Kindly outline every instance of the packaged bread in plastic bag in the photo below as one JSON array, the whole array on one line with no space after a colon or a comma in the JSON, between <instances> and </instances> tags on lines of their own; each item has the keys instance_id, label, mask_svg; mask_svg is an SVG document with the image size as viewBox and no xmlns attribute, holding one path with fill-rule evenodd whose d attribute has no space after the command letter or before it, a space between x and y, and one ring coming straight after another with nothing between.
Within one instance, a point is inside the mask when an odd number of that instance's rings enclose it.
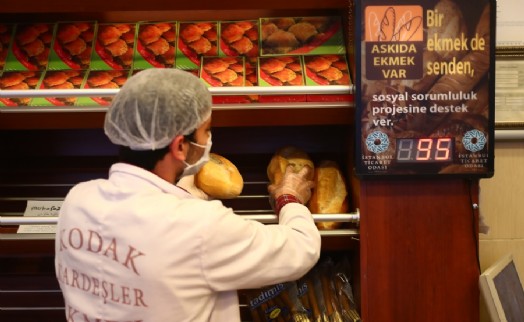
<instances>
[{"instance_id":1,"label":"packaged bread in plastic bag","mask_svg":"<svg viewBox=\"0 0 524 322\"><path fill-rule=\"evenodd\" d=\"M246 296L253 322L307 322L311 321L308 317L306 310L298 298L297 283L293 282L280 283L259 289L246 291Z\"/></svg>"}]
</instances>

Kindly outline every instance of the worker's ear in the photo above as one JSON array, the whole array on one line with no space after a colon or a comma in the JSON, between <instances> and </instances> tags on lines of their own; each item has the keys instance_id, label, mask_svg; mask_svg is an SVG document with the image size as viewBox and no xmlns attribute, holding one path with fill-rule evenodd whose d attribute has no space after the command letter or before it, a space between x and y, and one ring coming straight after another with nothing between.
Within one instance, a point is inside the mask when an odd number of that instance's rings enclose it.
<instances>
[{"instance_id":1,"label":"worker's ear","mask_svg":"<svg viewBox=\"0 0 524 322\"><path fill-rule=\"evenodd\" d=\"M169 146L170 148L170 152L174 158L178 160L182 160L182 161L186 159L188 150L189 149L189 145L186 141L183 135L177 135L172 141Z\"/></svg>"}]
</instances>

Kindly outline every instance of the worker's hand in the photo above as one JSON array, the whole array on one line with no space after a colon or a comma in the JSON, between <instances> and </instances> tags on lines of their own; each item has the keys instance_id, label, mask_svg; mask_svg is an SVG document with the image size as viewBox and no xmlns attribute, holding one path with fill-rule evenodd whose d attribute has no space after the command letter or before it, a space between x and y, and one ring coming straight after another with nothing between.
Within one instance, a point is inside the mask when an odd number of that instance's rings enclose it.
<instances>
[{"instance_id":1,"label":"worker's hand","mask_svg":"<svg viewBox=\"0 0 524 322\"><path fill-rule=\"evenodd\" d=\"M268 187L268 190L271 198L275 200L280 196L285 194L289 194L295 196L302 204L306 204L309 200L311 196L311 190L314 186L314 182L307 179L310 172L314 170L307 166L305 166L297 173L293 172L292 166L288 166L285 171L282 181L278 184L273 184Z\"/></svg>"}]
</instances>

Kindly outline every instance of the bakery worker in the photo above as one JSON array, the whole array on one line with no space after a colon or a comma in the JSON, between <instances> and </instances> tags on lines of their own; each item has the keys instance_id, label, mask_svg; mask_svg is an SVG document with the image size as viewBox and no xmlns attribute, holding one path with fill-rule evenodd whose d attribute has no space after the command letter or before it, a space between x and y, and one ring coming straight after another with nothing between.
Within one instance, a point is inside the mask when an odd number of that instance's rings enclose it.
<instances>
[{"instance_id":1,"label":"bakery worker","mask_svg":"<svg viewBox=\"0 0 524 322\"><path fill-rule=\"evenodd\" d=\"M266 225L237 215L219 201L198 199L174 184L179 178L194 173L206 162L211 146L211 96L202 81L190 73L174 69L149 69L140 72L128 80L115 97L106 115L104 129L110 140L120 147L120 162L111 165L108 179L98 179L81 183L72 188L63 202L58 220L55 249L55 265L56 273L65 301L67 321L177 321L240 321L239 304L236 290L254 288L298 279L311 269L319 258L321 239L309 210L303 205L310 198L312 183L304 178L311 169L305 168L298 174L288 171L279 185L269 187L270 195L276 200L275 209L279 219L279 225Z\"/></svg>"}]
</instances>

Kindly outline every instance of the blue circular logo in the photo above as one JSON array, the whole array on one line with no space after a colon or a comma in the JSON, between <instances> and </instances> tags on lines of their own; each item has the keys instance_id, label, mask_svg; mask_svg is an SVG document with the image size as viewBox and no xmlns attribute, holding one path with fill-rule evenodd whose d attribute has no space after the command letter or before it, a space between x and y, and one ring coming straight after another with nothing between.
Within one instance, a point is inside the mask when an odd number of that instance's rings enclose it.
<instances>
[{"instance_id":1,"label":"blue circular logo","mask_svg":"<svg viewBox=\"0 0 524 322\"><path fill-rule=\"evenodd\" d=\"M475 129L467 132L465 134L462 140L463 146L464 144L465 149L471 152L477 152L483 149L486 143L486 139L485 134L480 131Z\"/></svg>"},{"instance_id":2,"label":"blue circular logo","mask_svg":"<svg viewBox=\"0 0 524 322\"><path fill-rule=\"evenodd\" d=\"M366 141L366 145L368 150L376 154L381 153L387 150L389 146L389 140L388 136L384 133L379 131L374 131L367 136Z\"/></svg>"}]
</instances>

